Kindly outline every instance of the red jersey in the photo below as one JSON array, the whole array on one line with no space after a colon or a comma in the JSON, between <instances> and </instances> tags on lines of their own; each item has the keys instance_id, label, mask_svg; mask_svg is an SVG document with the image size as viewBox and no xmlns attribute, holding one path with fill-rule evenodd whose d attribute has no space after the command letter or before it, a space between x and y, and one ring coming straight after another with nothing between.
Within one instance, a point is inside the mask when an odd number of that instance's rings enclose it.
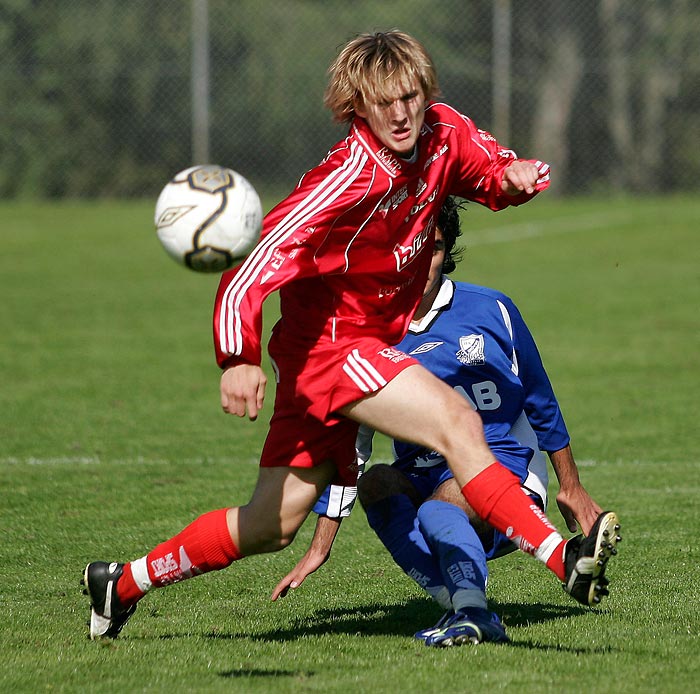
<instances>
[{"instance_id":1,"label":"red jersey","mask_svg":"<svg viewBox=\"0 0 700 694\"><path fill-rule=\"evenodd\" d=\"M417 142L416 155L409 161L398 158L379 142L363 119L354 119L347 137L332 148L323 161L304 175L295 190L266 215L260 242L241 265L223 274L216 297L214 321L216 359L221 368L240 363L261 364L262 301L273 291L280 290L281 319L275 329L289 351L309 351L317 344L361 337L377 337L391 346L402 339L423 292L432 255L433 233L442 204L448 194L474 201L495 210L526 202L532 195L508 196L501 191L502 171L517 158L514 152L499 145L491 135L477 128L470 119L443 103L428 104L423 127ZM536 192L548 186L548 177L542 178Z\"/></svg>"}]
</instances>

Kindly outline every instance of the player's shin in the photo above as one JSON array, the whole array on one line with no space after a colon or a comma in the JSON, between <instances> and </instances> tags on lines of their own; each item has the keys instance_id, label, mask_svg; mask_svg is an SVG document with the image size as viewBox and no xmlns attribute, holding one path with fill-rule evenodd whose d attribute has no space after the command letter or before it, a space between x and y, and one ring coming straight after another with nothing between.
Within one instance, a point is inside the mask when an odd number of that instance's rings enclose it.
<instances>
[{"instance_id":1,"label":"player's shin","mask_svg":"<svg viewBox=\"0 0 700 694\"><path fill-rule=\"evenodd\" d=\"M464 511L453 504L437 500L431 500L422 504L418 511L419 527L434 555L438 559L444 581L451 598L452 607L457 611L474 607L487 609L486 593L485 595L487 572L486 559L483 547L477 534Z\"/></svg>"},{"instance_id":2,"label":"player's shin","mask_svg":"<svg viewBox=\"0 0 700 694\"><path fill-rule=\"evenodd\" d=\"M418 526L416 509L409 497L401 493L381 500L369 506L366 510L368 522L400 568L422 588L427 592L445 609L451 609L450 596L445 586L439 564L434 558Z\"/></svg>"},{"instance_id":3,"label":"player's shin","mask_svg":"<svg viewBox=\"0 0 700 694\"><path fill-rule=\"evenodd\" d=\"M498 462L494 463L478 474L462 487L462 493L470 505L478 515L508 537L524 551L533 555L545 564L563 581L565 574L563 552L565 541L543 512L522 490L518 478Z\"/></svg>"}]
</instances>

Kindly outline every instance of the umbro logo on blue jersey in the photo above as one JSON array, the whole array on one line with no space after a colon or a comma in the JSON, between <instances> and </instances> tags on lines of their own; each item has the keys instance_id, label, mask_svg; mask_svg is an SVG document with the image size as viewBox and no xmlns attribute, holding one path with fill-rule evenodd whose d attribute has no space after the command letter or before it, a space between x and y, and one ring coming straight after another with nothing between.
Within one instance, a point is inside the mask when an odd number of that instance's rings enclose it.
<instances>
[{"instance_id":1,"label":"umbro logo on blue jersey","mask_svg":"<svg viewBox=\"0 0 700 694\"><path fill-rule=\"evenodd\" d=\"M408 353L411 355L427 353L445 343L442 341L436 341L424 343Z\"/></svg>"}]
</instances>

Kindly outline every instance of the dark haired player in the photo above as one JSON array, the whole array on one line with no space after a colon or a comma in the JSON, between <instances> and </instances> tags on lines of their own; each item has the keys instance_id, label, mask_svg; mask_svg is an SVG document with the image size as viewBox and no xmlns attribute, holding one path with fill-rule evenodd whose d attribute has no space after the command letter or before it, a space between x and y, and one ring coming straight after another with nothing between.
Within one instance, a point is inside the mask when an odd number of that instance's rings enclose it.
<instances>
[{"instance_id":1,"label":"dark haired player","mask_svg":"<svg viewBox=\"0 0 700 694\"><path fill-rule=\"evenodd\" d=\"M397 345L462 395L482 417L487 442L502 463L518 477L523 490L541 510L546 507L548 477L546 460L540 451L548 452L560 486L557 501L570 530L576 531L576 520L588 535L602 511L581 485L562 414L534 341L515 304L500 291L447 279L456 266L455 242L460 234L459 206L448 197L439 216L432 262L423 297L404 339ZM487 561L517 549L506 535L480 520L464 500L443 457L437 452L395 439L393 465L375 464L358 481L359 497L370 524L399 566L447 611L435 627L416 633L431 647L508 640L498 616L488 610L486 594ZM313 509L320 515L312 546L293 571L280 582L273 593L273 600L299 584L328 558L340 521L351 509L357 489L331 485ZM616 527L600 540L607 544L594 586L593 604L606 594L605 561L619 539ZM358 458L366 463L371 453L371 432L362 431L358 439Z\"/></svg>"}]
</instances>

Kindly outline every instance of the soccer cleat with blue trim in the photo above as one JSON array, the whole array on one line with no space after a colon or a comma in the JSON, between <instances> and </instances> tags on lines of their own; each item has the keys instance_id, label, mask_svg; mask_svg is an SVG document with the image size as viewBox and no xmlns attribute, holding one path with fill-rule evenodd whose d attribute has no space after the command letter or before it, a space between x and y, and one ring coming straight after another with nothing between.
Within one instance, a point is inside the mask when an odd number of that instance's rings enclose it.
<instances>
[{"instance_id":1,"label":"soccer cleat with blue trim","mask_svg":"<svg viewBox=\"0 0 700 694\"><path fill-rule=\"evenodd\" d=\"M425 641L428 637L437 632L452 618L455 613L452 609L445 612L434 626L423 629L415 633L415 638L419 640Z\"/></svg>"},{"instance_id":2,"label":"soccer cleat with blue trim","mask_svg":"<svg viewBox=\"0 0 700 694\"><path fill-rule=\"evenodd\" d=\"M481 608L469 608L454 613L441 628L426 637L425 642L426 646L441 647L448 647L466 644L477 644L485 642L502 643L510 641L497 614Z\"/></svg>"},{"instance_id":3,"label":"soccer cleat with blue trim","mask_svg":"<svg viewBox=\"0 0 700 694\"><path fill-rule=\"evenodd\" d=\"M611 556L617 554L617 545L621 540L619 520L614 512L603 512L597 519L588 536L578 535L568 541L565 548L565 581L562 585L565 591L581 604L589 606L597 605L603 597L609 594L607 587L609 582L605 575L607 564Z\"/></svg>"},{"instance_id":4,"label":"soccer cleat with blue trim","mask_svg":"<svg viewBox=\"0 0 700 694\"><path fill-rule=\"evenodd\" d=\"M123 564L102 562L92 562L86 566L81 583L85 588L82 593L89 596L91 605L91 614L89 635L92 640L100 638L116 638L126 623L136 610L136 604L129 607L123 607L118 599L116 585L123 572Z\"/></svg>"}]
</instances>

